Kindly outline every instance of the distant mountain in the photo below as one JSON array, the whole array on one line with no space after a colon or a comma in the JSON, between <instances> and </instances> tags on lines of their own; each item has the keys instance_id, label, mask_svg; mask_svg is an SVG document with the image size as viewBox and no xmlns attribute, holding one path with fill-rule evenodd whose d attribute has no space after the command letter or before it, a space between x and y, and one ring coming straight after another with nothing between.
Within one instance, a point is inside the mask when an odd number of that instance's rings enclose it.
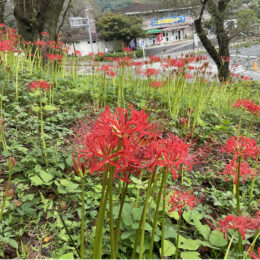
<instances>
[{"instance_id":1,"label":"distant mountain","mask_svg":"<svg viewBox=\"0 0 260 260\"><path fill-rule=\"evenodd\" d=\"M114 12L112 11L116 11L133 4L137 1L135 0L96 0L96 1L101 8L101 11L104 12L108 10Z\"/></svg>"}]
</instances>

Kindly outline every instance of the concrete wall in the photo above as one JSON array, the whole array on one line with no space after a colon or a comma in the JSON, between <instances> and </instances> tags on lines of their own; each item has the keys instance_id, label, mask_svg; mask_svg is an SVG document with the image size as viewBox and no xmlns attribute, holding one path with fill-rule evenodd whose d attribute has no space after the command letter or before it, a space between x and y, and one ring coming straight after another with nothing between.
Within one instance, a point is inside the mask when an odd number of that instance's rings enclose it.
<instances>
[{"instance_id":1,"label":"concrete wall","mask_svg":"<svg viewBox=\"0 0 260 260\"><path fill-rule=\"evenodd\" d=\"M108 41L100 40L96 42L93 42L93 45L94 53L103 52L105 52L105 48L108 48L110 52L111 51L121 50L121 41ZM70 50L69 54L72 54L74 51L74 47L75 49L75 50L79 50L81 52L82 56L87 56L91 51L91 45L89 41L87 40L81 40L83 41L68 44L66 45L70 46Z\"/></svg>"}]
</instances>

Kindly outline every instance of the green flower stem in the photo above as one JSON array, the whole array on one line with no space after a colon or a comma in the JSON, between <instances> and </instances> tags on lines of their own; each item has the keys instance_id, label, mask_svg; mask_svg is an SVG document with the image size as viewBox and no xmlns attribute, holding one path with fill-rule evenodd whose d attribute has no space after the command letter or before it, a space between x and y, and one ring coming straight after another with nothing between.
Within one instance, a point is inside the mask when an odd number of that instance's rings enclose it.
<instances>
[{"instance_id":1,"label":"green flower stem","mask_svg":"<svg viewBox=\"0 0 260 260\"><path fill-rule=\"evenodd\" d=\"M235 232L234 232L232 236L227 249L225 254L224 259L227 259L230 249L232 242L234 238Z\"/></svg>"},{"instance_id":2,"label":"green flower stem","mask_svg":"<svg viewBox=\"0 0 260 260\"><path fill-rule=\"evenodd\" d=\"M43 149L44 157L46 166L48 166L47 156L46 145L44 135L44 127L43 112L41 97L41 94L40 97L40 117L41 133L41 137Z\"/></svg>"},{"instance_id":3,"label":"green flower stem","mask_svg":"<svg viewBox=\"0 0 260 260\"><path fill-rule=\"evenodd\" d=\"M162 217L161 224L162 228L161 233L161 258L165 257L164 256L164 251L165 247L164 245L165 229L165 216L166 200L166 187L167 183L165 180L163 190L163 202Z\"/></svg>"},{"instance_id":4,"label":"green flower stem","mask_svg":"<svg viewBox=\"0 0 260 260\"><path fill-rule=\"evenodd\" d=\"M1 124L0 126L0 132L3 149L3 151L6 151L7 149L7 145L5 135L3 130L3 126Z\"/></svg>"},{"instance_id":5,"label":"green flower stem","mask_svg":"<svg viewBox=\"0 0 260 260\"><path fill-rule=\"evenodd\" d=\"M183 215L179 214L178 225L178 229L176 243L175 260L176 259L178 259L178 254L179 242L180 230L181 224L182 216Z\"/></svg>"},{"instance_id":6,"label":"green flower stem","mask_svg":"<svg viewBox=\"0 0 260 260\"><path fill-rule=\"evenodd\" d=\"M164 185L167 179L167 173L165 172L162 177L160 188L156 199L156 211L154 216L153 227L150 243L149 253L148 258L151 259L152 257L153 248L154 244L154 240L157 224L158 215L162 192Z\"/></svg>"},{"instance_id":7,"label":"green flower stem","mask_svg":"<svg viewBox=\"0 0 260 260\"><path fill-rule=\"evenodd\" d=\"M242 111L241 109L239 123L237 133L237 137L239 137L240 133L241 126L242 120L243 109Z\"/></svg>"},{"instance_id":8,"label":"green flower stem","mask_svg":"<svg viewBox=\"0 0 260 260\"><path fill-rule=\"evenodd\" d=\"M13 169L14 167L12 163L11 158L10 157L8 161L9 172L7 185L4 197L3 203L1 208L0 217L0 223L2 220L3 214L7 199L7 197L10 186L12 173L13 173Z\"/></svg>"},{"instance_id":9,"label":"green flower stem","mask_svg":"<svg viewBox=\"0 0 260 260\"><path fill-rule=\"evenodd\" d=\"M81 179L82 188L81 193L81 204L82 202L81 209L81 226L80 243L80 258L83 259L85 258L84 238L84 234L85 220L85 196L84 198L85 192L85 176L83 175Z\"/></svg>"},{"instance_id":10,"label":"green flower stem","mask_svg":"<svg viewBox=\"0 0 260 260\"><path fill-rule=\"evenodd\" d=\"M148 187L146 195L146 199L144 204L143 215L141 221L141 228L140 241L139 258L140 259L142 259L143 255L144 239L145 228L146 220L146 215L148 204L148 202L150 197L151 191L152 181L154 177L154 171L152 175L151 173L149 180Z\"/></svg>"},{"instance_id":11,"label":"green flower stem","mask_svg":"<svg viewBox=\"0 0 260 260\"><path fill-rule=\"evenodd\" d=\"M118 251L118 245L120 233L120 226L122 213L125 200L126 194L128 187L128 183L124 183L123 189L122 191L120 204L120 208L117 220L115 232L115 258L117 257Z\"/></svg>"},{"instance_id":12,"label":"green flower stem","mask_svg":"<svg viewBox=\"0 0 260 260\"><path fill-rule=\"evenodd\" d=\"M109 181L108 185L107 192L109 196L109 216L110 222L109 220L110 228L110 235L111 253L111 257L109 258L114 259L116 257L115 252L115 238L114 234L113 217L113 200L112 193L113 175L113 171L110 171L109 177Z\"/></svg>"},{"instance_id":13,"label":"green flower stem","mask_svg":"<svg viewBox=\"0 0 260 260\"><path fill-rule=\"evenodd\" d=\"M255 114L252 114L250 122L249 131L250 134L253 124L253 122L254 116Z\"/></svg>"},{"instance_id":14,"label":"green flower stem","mask_svg":"<svg viewBox=\"0 0 260 260\"><path fill-rule=\"evenodd\" d=\"M252 201L254 188L255 179L253 175L253 177L251 182L250 193L250 199L249 197L250 203ZM258 162L258 158L257 158L255 163L255 167L254 168L256 173L257 165L258 165L257 162Z\"/></svg>"},{"instance_id":15,"label":"green flower stem","mask_svg":"<svg viewBox=\"0 0 260 260\"><path fill-rule=\"evenodd\" d=\"M64 227L66 232L69 237L71 243L76 251L79 258L81 258L80 253L77 247L74 242L74 240L73 240L66 224L62 216L57 209L56 211L59 216Z\"/></svg>"},{"instance_id":16,"label":"green flower stem","mask_svg":"<svg viewBox=\"0 0 260 260\"><path fill-rule=\"evenodd\" d=\"M104 219L106 207L107 200L108 198L108 194L106 191L107 187L108 171L107 169L104 174L104 177L102 187L102 192L100 202L99 210L98 214L97 221L95 236L94 243L93 254L92 258L95 259L101 259L102 238L102 232Z\"/></svg>"},{"instance_id":17,"label":"green flower stem","mask_svg":"<svg viewBox=\"0 0 260 260\"><path fill-rule=\"evenodd\" d=\"M245 254L243 258L243 259L247 259L246 258L250 250L253 250L256 242L258 238L260 235L260 231L259 228L255 235L254 239L251 245Z\"/></svg>"},{"instance_id":18,"label":"green flower stem","mask_svg":"<svg viewBox=\"0 0 260 260\"><path fill-rule=\"evenodd\" d=\"M151 187L152 181L153 180L156 169L155 169L153 173L151 174L149 179L148 186L146 193L146 198L144 204L144 206L140 222L139 221L139 226L136 232L135 244L134 245L131 258L134 259L135 259L136 251L139 240L140 237L143 242L141 242L140 241L140 251L139 258L142 257L142 253L141 249L143 250L143 248L141 248L141 244L142 243L144 242L144 237L142 238L142 232L144 236L144 228L146 216L146 212L149 198L150 198L151 191Z\"/></svg>"},{"instance_id":19,"label":"green flower stem","mask_svg":"<svg viewBox=\"0 0 260 260\"><path fill-rule=\"evenodd\" d=\"M240 187L240 176L241 160L241 155L238 159L238 164L237 177L236 188L236 192L237 208L237 214L238 216L241 215L240 204L240 191L239 193Z\"/></svg>"},{"instance_id":20,"label":"green flower stem","mask_svg":"<svg viewBox=\"0 0 260 260\"><path fill-rule=\"evenodd\" d=\"M138 208L139 199L140 193L140 189L138 186L136 199L135 208ZM143 172L145 170L142 170L140 175L140 179L142 180Z\"/></svg>"}]
</instances>

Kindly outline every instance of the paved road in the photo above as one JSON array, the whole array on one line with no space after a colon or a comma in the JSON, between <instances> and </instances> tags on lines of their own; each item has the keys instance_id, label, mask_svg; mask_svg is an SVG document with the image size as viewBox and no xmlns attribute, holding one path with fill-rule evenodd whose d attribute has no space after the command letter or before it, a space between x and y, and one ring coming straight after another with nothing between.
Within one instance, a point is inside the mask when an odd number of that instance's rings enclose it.
<instances>
[{"instance_id":1,"label":"paved road","mask_svg":"<svg viewBox=\"0 0 260 260\"><path fill-rule=\"evenodd\" d=\"M231 47L230 54L230 68L233 73L238 73L245 76L250 77L256 80L260 80L260 44L255 45L248 47L243 47L239 48ZM193 40L185 41L171 45L168 45L156 47L151 47L146 49L146 56L154 55L161 56L161 55L166 56L171 55L172 57L179 56L184 53L188 53L193 51ZM205 53L208 57L211 67L210 71L213 73L217 73L217 68L213 60ZM258 71L253 71L254 62L258 62ZM200 42L200 46L194 50L203 50Z\"/></svg>"}]
</instances>

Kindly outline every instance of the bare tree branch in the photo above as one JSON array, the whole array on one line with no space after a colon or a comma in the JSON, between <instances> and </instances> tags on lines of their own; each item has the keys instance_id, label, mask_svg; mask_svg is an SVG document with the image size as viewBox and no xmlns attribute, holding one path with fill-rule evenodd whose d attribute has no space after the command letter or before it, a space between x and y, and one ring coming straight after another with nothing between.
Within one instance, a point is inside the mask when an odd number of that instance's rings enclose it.
<instances>
[{"instance_id":1,"label":"bare tree branch","mask_svg":"<svg viewBox=\"0 0 260 260\"><path fill-rule=\"evenodd\" d=\"M57 33L59 34L62 27L65 21L66 16L71 4L72 0L69 0L68 4L62 18L62 21L58 29L58 32Z\"/></svg>"}]
</instances>

